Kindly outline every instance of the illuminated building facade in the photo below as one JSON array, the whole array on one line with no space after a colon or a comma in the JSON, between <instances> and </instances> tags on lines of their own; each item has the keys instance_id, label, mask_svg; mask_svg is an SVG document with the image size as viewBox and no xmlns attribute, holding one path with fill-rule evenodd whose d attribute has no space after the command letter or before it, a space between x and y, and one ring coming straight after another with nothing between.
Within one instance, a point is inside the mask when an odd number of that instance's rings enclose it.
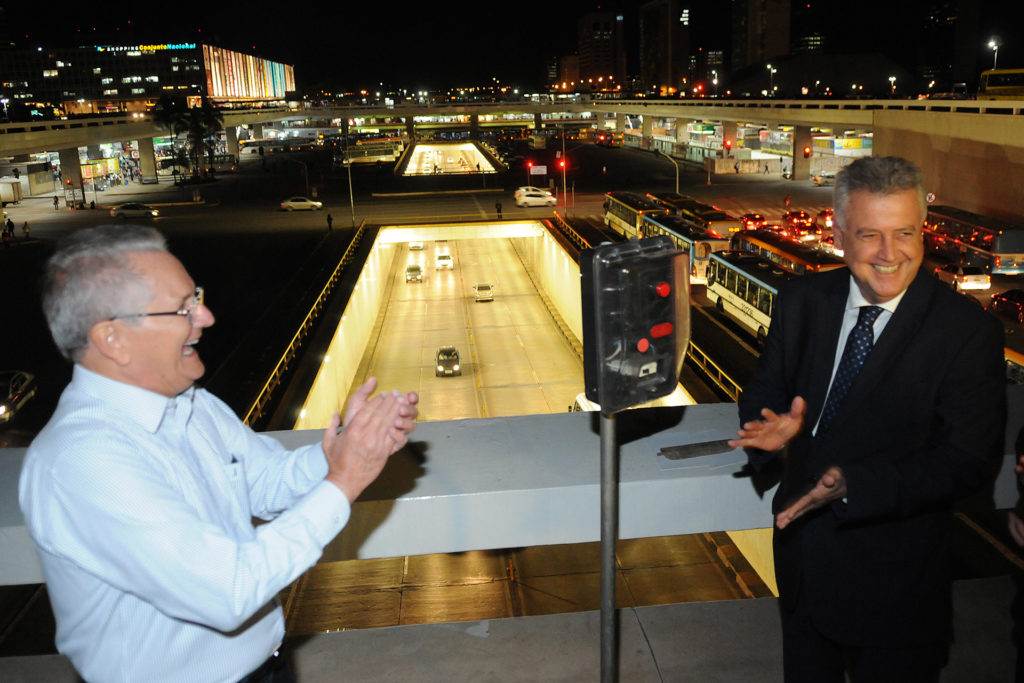
<instances>
[{"instance_id":1,"label":"illuminated building facade","mask_svg":"<svg viewBox=\"0 0 1024 683\"><path fill-rule=\"evenodd\" d=\"M54 108L68 114L147 110L161 95L185 96L193 104L203 96L222 104L264 103L278 101L295 89L293 66L213 46L194 43L172 44L112 45L72 48L45 48L0 51L0 96L38 111Z\"/></svg>"}]
</instances>

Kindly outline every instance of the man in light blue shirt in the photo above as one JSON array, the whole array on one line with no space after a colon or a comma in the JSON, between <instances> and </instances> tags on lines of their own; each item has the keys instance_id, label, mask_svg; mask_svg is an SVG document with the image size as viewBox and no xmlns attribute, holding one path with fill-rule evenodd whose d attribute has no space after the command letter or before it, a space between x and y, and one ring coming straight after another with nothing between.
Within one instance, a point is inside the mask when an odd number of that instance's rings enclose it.
<instances>
[{"instance_id":1,"label":"man in light blue shirt","mask_svg":"<svg viewBox=\"0 0 1024 683\"><path fill-rule=\"evenodd\" d=\"M291 672L274 657L284 635L284 617L275 595L310 567L347 522L351 503L380 472L389 456L404 446L415 425L417 395L393 393L374 395L376 380L369 380L349 402L342 431L337 413L319 443L287 452L275 439L252 432L217 398L193 385L205 371L194 346L214 319L198 288L155 229L131 226L106 226L79 231L63 242L48 263L44 284L44 310L56 344L76 366L52 418L30 447L20 480L19 499L31 536L37 545L57 623L57 645L87 681L186 681L291 680ZM251 517L272 521L254 528Z\"/></svg>"}]
</instances>

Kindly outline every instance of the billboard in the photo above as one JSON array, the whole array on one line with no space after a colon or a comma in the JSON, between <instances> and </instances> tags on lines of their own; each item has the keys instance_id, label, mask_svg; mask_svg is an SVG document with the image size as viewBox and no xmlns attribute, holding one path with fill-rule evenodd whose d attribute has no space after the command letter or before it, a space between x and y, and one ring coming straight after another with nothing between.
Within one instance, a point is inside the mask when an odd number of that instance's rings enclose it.
<instances>
[{"instance_id":1,"label":"billboard","mask_svg":"<svg viewBox=\"0 0 1024 683\"><path fill-rule=\"evenodd\" d=\"M207 87L207 96L216 99L268 99L283 98L286 92L295 90L294 72L293 67L250 55L244 54L213 46L202 45Z\"/></svg>"}]
</instances>

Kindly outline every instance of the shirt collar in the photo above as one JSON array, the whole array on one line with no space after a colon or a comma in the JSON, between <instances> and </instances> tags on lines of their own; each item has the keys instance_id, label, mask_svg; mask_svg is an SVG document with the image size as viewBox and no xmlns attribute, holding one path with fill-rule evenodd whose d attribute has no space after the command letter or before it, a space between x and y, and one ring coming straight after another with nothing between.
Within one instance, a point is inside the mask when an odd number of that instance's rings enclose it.
<instances>
[{"instance_id":1,"label":"shirt collar","mask_svg":"<svg viewBox=\"0 0 1024 683\"><path fill-rule=\"evenodd\" d=\"M865 298L855 280L851 274L849 292L846 304L846 310L857 309L865 306L876 305L890 313L894 313L898 305L906 293L906 289L896 296L888 301L878 304L873 304Z\"/></svg>"},{"instance_id":2,"label":"shirt collar","mask_svg":"<svg viewBox=\"0 0 1024 683\"><path fill-rule=\"evenodd\" d=\"M172 398L132 385L115 380L87 369L77 363L73 369L72 384L103 402L109 407L126 415L148 431L155 433L168 413L183 409L189 412L183 414L184 419L189 415L196 387L191 387L176 397Z\"/></svg>"}]
</instances>

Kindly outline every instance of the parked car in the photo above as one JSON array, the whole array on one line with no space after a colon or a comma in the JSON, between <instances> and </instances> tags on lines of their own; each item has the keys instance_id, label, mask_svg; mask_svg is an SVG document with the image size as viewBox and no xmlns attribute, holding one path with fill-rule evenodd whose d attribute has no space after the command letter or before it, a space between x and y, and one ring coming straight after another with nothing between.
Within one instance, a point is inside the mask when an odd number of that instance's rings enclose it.
<instances>
[{"instance_id":1,"label":"parked car","mask_svg":"<svg viewBox=\"0 0 1024 683\"><path fill-rule=\"evenodd\" d=\"M454 263L451 254L446 253L436 254L435 263L435 267L438 269L443 269L454 270Z\"/></svg>"},{"instance_id":2,"label":"parked car","mask_svg":"<svg viewBox=\"0 0 1024 683\"><path fill-rule=\"evenodd\" d=\"M992 294L988 310L992 312L1007 316L1017 321L1018 324L1024 325L1024 290L1016 289L1012 289L1002 292Z\"/></svg>"},{"instance_id":3,"label":"parked car","mask_svg":"<svg viewBox=\"0 0 1024 683\"><path fill-rule=\"evenodd\" d=\"M435 356L435 376L450 376L461 375L460 356L459 352L455 347L445 346L438 349Z\"/></svg>"},{"instance_id":4,"label":"parked car","mask_svg":"<svg viewBox=\"0 0 1024 683\"><path fill-rule=\"evenodd\" d=\"M131 202L116 206L110 209L110 215L113 217L125 218L132 217L155 217L159 215L159 211L155 208L145 204L136 202Z\"/></svg>"},{"instance_id":5,"label":"parked car","mask_svg":"<svg viewBox=\"0 0 1024 683\"><path fill-rule=\"evenodd\" d=\"M294 196L280 202L280 210L291 211L306 210L313 211L322 209L324 203L301 196Z\"/></svg>"},{"instance_id":6,"label":"parked car","mask_svg":"<svg viewBox=\"0 0 1024 683\"><path fill-rule=\"evenodd\" d=\"M522 207L547 206L555 206L557 202L554 196L546 192L527 192L517 196L516 201L517 206Z\"/></svg>"},{"instance_id":7,"label":"parked car","mask_svg":"<svg viewBox=\"0 0 1024 683\"><path fill-rule=\"evenodd\" d=\"M0 371L0 424L9 422L25 404L35 396L37 389L36 375L21 371Z\"/></svg>"},{"instance_id":8,"label":"parked car","mask_svg":"<svg viewBox=\"0 0 1024 683\"><path fill-rule=\"evenodd\" d=\"M934 269L935 276L940 280L950 285L954 290L958 291L970 289L983 290L989 289L991 285L991 278L982 268L974 266L968 266L952 263Z\"/></svg>"},{"instance_id":9,"label":"parked car","mask_svg":"<svg viewBox=\"0 0 1024 683\"><path fill-rule=\"evenodd\" d=\"M491 284L485 283L479 283L474 286L475 302L493 302L493 288Z\"/></svg>"},{"instance_id":10,"label":"parked car","mask_svg":"<svg viewBox=\"0 0 1024 683\"><path fill-rule=\"evenodd\" d=\"M420 265L416 264L409 264L405 271L405 280L407 283L414 282L422 282L423 278L422 269Z\"/></svg>"}]
</instances>

